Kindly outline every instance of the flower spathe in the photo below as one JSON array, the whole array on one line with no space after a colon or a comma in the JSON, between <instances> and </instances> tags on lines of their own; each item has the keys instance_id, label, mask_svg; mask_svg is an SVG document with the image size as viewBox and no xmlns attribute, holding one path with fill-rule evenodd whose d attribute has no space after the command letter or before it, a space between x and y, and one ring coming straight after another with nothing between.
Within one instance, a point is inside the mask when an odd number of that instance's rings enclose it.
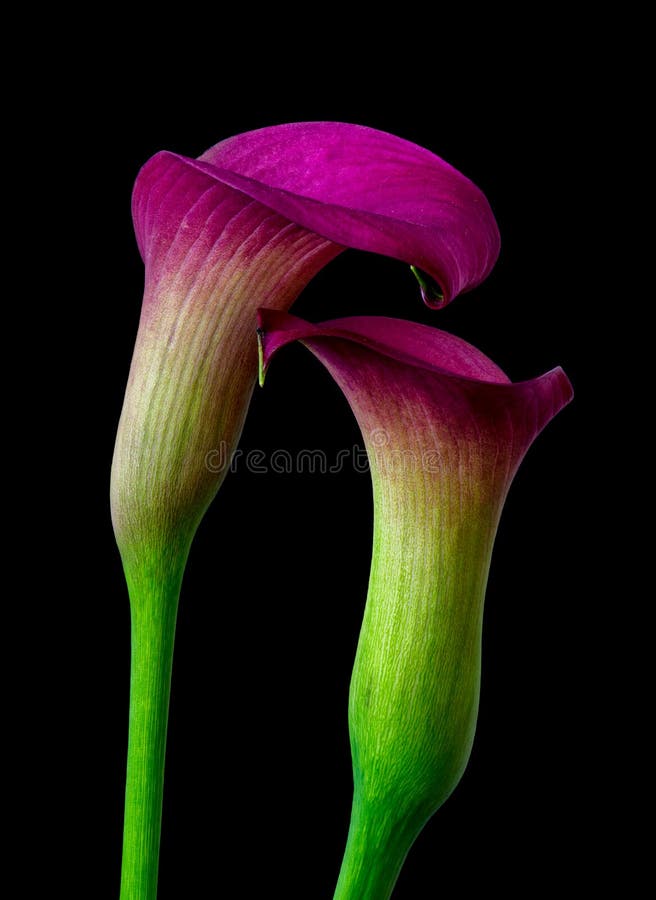
<instances>
[{"instance_id":1,"label":"flower spathe","mask_svg":"<svg viewBox=\"0 0 656 900\"><path fill-rule=\"evenodd\" d=\"M499 246L497 227L485 197L470 181L432 153L399 138L367 128L339 123L300 123L263 129L222 141L196 160L168 152L158 153L142 167L135 185L132 207L136 236L145 266L145 288L140 323L117 437L112 470L112 518L131 596L133 635L132 690L122 900L150 900L155 897L167 705L178 593L189 547L198 523L225 475L206 461L221 446L228 460L238 441L257 372L257 356L251 333L256 307L287 310L310 279L347 246L389 255L414 265L434 279L443 295L437 306L481 282L495 262Z\"/></svg>"},{"instance_id":2,"label":"flower spathe","mask_svg":"<svg viewBox=\"0 0 656 900\"><path fill-rule=\"evenodd\" d=\"M348 246L396 257L426 272L439 284L443 296L434 305L442 305L486 278L500 250L498 230L485 196L465 177L429 151L394 136L361 126L322 122L292 124L257 130L219 143L196 160L165 152L157 153L140 171L133 194L133 219L146 274L142 314L116 446L112 482L112 511L117 538L124 554L134 554L139 543L151 544L153 529L192 533L224 476L205 466L206 455L223 442L229 456L238 441L256 374L256 358L250 335L257 306L286 310L317 271Z\"/></svg>"},{"instance_id":3,"label":"flower spathe","mask_svg":"<svg viewBox=\"0 0 656 900\"><path fill-rule=\"evenodd\" d=\"M369 456L374 493L374 540L369 590L350 689L349 714L354 780L354 796L350 832L335 898L383 900L390 895L407 852L426 821L453 790L466 766L474 736L479 694L483 602L494 538L506 494L519 464L536 435L572 397L571 385L561 368L529 381L513 384L494 363L466 342L436 329L401 320L371 317L349 318L313 325L286 314L262 309L258 318L262 381L273 354L291 341L300 340L326 366L344 393L358 421Z\"/></svg>"}]
</instances>

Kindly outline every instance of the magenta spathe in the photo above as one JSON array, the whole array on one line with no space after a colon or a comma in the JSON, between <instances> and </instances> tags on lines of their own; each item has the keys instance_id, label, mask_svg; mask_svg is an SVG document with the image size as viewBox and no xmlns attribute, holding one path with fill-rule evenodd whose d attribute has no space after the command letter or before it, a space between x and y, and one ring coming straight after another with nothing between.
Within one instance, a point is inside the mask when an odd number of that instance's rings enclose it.
<instances>
[{"instance_id":1,"label":"magenta spathe","mask_svg":"<svg viewBox=\"0 0 656 900\"><path fill-rule=\"evenodd\" d=\"M395 257L426 271L442 287L442 306L460 293L476 286L489 274L499 254L500 238L494 217L483 193L466 177L430 151L398 137L368 127L331 122L309 122L276 126L245 133L218 143L195 160L162 150L143 167L135 186L132 208L138 242L147 267L164 246L170 253L172 237L179 226L196 230L183 218L192 212L198 228L195 206L200 198L207 213L221 200L222 194L204 197L192 187L223 185L226 198L231 189L338 245Z\"/></svg>"},{"instance_id":2,"label":"magenta spathe","mask_svg":"<svg viewBox=\"0 0 656 900\"><path fill-rule=\"evenodd\" d=\"M158 153L141 169L134 188L132 208L136 235L145 266L144 303L115 450L112 485L113 520L120 547L133 555L139 541L149 543L155 522L179 533L184 523L187 542L223 479L203 465L208 452L223 442L231 454L238 442L258 368L251 327L258 306L286 311L313 276L347 246L388 255L419 267L441 286L442 300L423 291L426 300L439 306L485 279L499 252L498 228L485 197L471 181L429 151L394 136L361 126L322 122L283 125L243 134L219 143L196 160L165 152Z\"/></svg>"},{"instance_id":3,"label":"magenta spathe","mask_svg":"<svg viewBox=\"0 0 656 900\"><path fill-rule=\"evenodd\" d=\"M312 324L285 313L261 309L259 316L261 382L275 353L298 339L327 367L349 402L364 437L371 471L374 503L374 536L369 589L350 688L349 715L354 785L351 823L335 900L385 900L390 896L405 857L425 823L451 793L465 770L474 738L480 687L483 604L493 545L505 498L518 467L535 437L572 398L572 386L560 367L529 381L513 384L491 360L467 342L434 328L391 318L357 317Z\"/></svg>"}]
</instances>

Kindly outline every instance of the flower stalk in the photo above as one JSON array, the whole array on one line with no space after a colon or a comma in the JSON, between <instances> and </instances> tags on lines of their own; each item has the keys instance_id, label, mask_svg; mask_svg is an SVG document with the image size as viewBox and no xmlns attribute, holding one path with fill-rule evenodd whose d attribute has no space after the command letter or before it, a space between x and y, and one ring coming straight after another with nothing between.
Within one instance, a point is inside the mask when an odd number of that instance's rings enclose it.
<instances>
[{"instance_id":1,"label":"flower stalk","mask_svg":"<svg viewBox=\"0 0 656 900\"><path fill-rule=\"evenodd\" d=\"M159 567L155 565L142 583L130 583L132 608L130 712L122 872L120 900L156 900L157 889L167 728L175 631L181 575L181 571L166 578L158 574Z\"/></svg>"}]
</instances>

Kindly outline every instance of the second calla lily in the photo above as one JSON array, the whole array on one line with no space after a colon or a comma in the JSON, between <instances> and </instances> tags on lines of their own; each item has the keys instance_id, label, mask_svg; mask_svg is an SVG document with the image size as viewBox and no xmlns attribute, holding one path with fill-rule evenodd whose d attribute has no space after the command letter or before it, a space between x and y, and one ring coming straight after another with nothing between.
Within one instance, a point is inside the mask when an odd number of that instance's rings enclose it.
<instances>
[{"instance_id":1,"label":"second calla lily","mask_svg":"<svg viewBox=\"0 0 656 900\"><path fill-rule=\"evenodd\" d=\"M538 433L572 397L571 385L560 368L528 382L513 384L494 363L465 341L439 330L396 319L360 317L313 325L290 315L263 310L259 317L261 380L273 355L290 341L301 340L328 369L344 393L361 427L370 462L374 500L374 540L369 590L350 689L349 718L354 779L354 795L350 830L335 900L385 900L390 896L406 855L423 825L453 790L466 766L474 736L479 695L483 602L494 538L506 494L523 456Z\"/></svg>"},{"instance_id":2,"label":"second calla lily","mask_svg":"<svg viewBox=\"0 0 656 900\"><path fill-rule=\"evenodd\" d=\"M228 460L238 440L258 369L251 327L257 306L285 311L319 269L347 247L382 253L419 267L426 301L439 306L483 280L495 262L499 247L498 231L485 197L469 180L427 150L396 137L367 128L337 123L302 123L263 129L223 141L195 160L165 151L154 156L140 171L133 194L133 219L146 274L141 319L117 438L112 471L112 516L130 593L132 616L132 670L122 900L154 900L156 892L166 726L177 603L183 571L192 537L225 472L206 465L207 455L222 446Z\"/></svg>"}]
</instances>

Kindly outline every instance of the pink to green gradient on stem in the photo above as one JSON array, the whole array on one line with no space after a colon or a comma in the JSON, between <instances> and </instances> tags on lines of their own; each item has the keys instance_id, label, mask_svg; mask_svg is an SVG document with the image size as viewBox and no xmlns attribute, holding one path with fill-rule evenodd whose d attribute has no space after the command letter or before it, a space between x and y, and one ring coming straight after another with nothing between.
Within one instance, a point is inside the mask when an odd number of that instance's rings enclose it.
<instances>
[{"instance_id":1,"label":"pink to green gradient on stem","mask_svg":"<svg viewBox=\"0 0 656 900\"><path fill-rule=\"evenodd\" d=\"M257 307L286 311L316 272L348 247L391 256L421 269L424 299L437 307L484 280L500 252L498 229L484 195L471 181L429 151L394 136L353 124L313 122L283 125L243 134L217 144L196 160L163 150L150 159L140 171L134 188L132 208L136 237L146 270L143 305L113 459L111 493L112 519L128 585L132 617L132 672L121 900L156 900L168 704L178 597L188 552L197 527L226 474L205 464L209 452L224 445L228 459L237 445L257 374L257 353L252 331Z\"/></svg>"},{"instance_id":2,"label":"pink to green gradient on stem","mask_svg":"<svg viewBox=\"0 0 656 900\"><path fill-rule=\"evenodd\" d=\"M448 333L402 320L358 316L314 325L284 313L261 309L259 319L261 382L274 354L290 342L300 340L327 368L347 398L361 430L370 462L374 503L374 537L369 589L350 688L349 717L354 786L351 822L335 900L388 900L408 852L427 820L453 791L466 766L474 738L479 698L483 604L494 539L505 498L522 458L537 435L572 396L571 384L560 368L527 382L512 384L502 371L477 349Z\"/></svg>"}]
</instances>

